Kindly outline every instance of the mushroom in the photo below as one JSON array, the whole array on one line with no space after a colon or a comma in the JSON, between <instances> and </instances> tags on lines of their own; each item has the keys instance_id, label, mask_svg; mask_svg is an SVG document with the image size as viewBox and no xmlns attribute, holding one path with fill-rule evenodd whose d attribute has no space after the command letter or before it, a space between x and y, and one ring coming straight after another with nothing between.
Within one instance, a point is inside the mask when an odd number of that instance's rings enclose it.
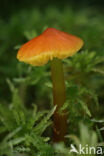
<instances>
[{"instance_id":1,"label":"mushroom","mask_svg":"<svg viewBox=\"0 0 104 156\"><path fill-rule=\"evenodd\" d=\"M22 46L18 52L17 56L18 60L32 65L35 66L41 66L45 64L50 60L51 62L51 68L53 87L53 101L54 105L57 105L56 111L54 112L53 119L53 141L56 142L65 141L65 137L67 130L67 110L64 110L61 115L59 112L59 111L65 102L66 95L65 94L65 85L63 69L62 63L62 59L64 59L75 54L83 45L83 41L79 38L70 34L60 31L54 28L47 28L42 34L34 38Z\"/></svg>"}]
</instances>

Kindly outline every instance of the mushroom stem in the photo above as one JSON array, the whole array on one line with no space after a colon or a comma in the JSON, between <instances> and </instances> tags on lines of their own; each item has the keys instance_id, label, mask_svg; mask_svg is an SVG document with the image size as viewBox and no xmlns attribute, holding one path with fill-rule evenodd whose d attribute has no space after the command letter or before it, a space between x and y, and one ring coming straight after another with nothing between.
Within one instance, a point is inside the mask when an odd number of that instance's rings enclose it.
<instances>
[{"instance_id":1,"label":"mushroom stem","mask_svg":"<svg viewBox=\"0 0 104 156\"><path fill-rule=\"evenodd\" d=\"M65 137L67 129L67 114L65 109L62 113L59 113L59 111L62 105L64 104L66 96L65 93L65 86L64 75L63 70L62 61L59 59L54 58L51 62L51 70L52 74L53 90L53 101L54 105L57 105L57 107L53 117L53 141L56 142L64 141L65 143Z\"/></svg>"}]
</instances>

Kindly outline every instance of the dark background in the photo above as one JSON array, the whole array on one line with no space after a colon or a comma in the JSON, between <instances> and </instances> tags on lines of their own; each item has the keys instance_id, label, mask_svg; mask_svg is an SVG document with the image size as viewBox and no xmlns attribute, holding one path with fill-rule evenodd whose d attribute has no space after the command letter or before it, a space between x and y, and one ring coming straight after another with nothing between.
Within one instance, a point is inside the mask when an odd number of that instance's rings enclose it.
<instances>
[{"instance_id":1,"label":"dark background","mask_svg":"<svg viewBox=\"0 0 104 156\"><path fill-rule=\"evenodd\" d=\"M75 0L68 0L70 1L66 0L65 1L61 0L59 1L54 0L50 1L46 0L38 1L32 0L28 1L30 0L21 0L23 1L19 0L18 1L16 0L2 0L4 1L0 1L0 16L3 18L8 19L9 16L14 13L22 9L27 9L25 8L29 9L35 7L41 9L42 11L48 7L49 6L53 6L61 9L66 6L71 6L75 9L78 8L76 9L81 9L83 7L90 7L94 8L93 7L97 9L101 12L103 12L104 8L104 1L102 0L77 0L79 1Z\"/></svg>"},{"instance_id":2,"label":"dark background","mask_svg":"<svg viewBox=\"0 0 104 156\"><path fill-rule=\"evenodd\" d=\"M18 61L17 61L16 57L17 51L14 47L20 45L24 43L28 40L24 33L25 29L27 31L35 30L37 34L37 35L43 31L43 28L47 26L60 28L65 31L75 33L75 34L80 36L81 37L86 41L85 45L87 49L96 50L100 51L100 55L102 55L103 51L104 51L101 45L103 44L103 35L102 31L103 23L104 5L104 1L102 0L78 0L62 1L64 0L56 1L57 0L50 1L46 0L42 1L26 0L17 0L19 1L13 0L2 0L4 1L0 1L0 76L0 87L1 85L0 94L0 98L4 97L6 91L7 97L8 100L9 98L9 94L10 94L8 86L6 83L6 78L13 78L17 76L18 78L18 74L16 69ZM80 26L81 19L83 21L82 17L80 19L80 15L78 18L75 16L81 12L81 11L85 13L85 20L87 18L91 21L85 22L88 24L86 25L82 23ZM67 11L65 14L65 10L69 10L71 9L72 17L71 17L70 13L68 13L70 17L67 17ZM92 19L94 24L95 21L95 26L91 25ZM36 10L36 15L32 12ZM76 19L79 19L78 20L76 23ZM83 13L81 13L81 15L83 15ZM56 18L55 16L56 13ZM57 17L60 16L59 18ZM72 23L69 22L71 21ZM92 33L91 35L89 34ZM87 40L86 38L87 35Z\"/></svg>"},{"instance_id":3,"label":"dark background","mask_svg":"<svg viewBox=\"0 0 104 156\"><path fill-rule=\"evenodd\" d=\"M79 123L82 122L89 128L97 134L99 142L104 142L104 120L102 120L104 117L104 0L59 0L36 0L0 0L0 127L0 142L8 134L14 131L18 126L16 119L15 113L20 114L20 121L19 126L21 126L22 117L26 112L26 120L25 124L23 123L24 131L18 135L25 134L30 134L31 130L27 128L27 120L34 114L33 103L37 106L38 111L44 110L48 109L49 110L53 107L52 103L52 88L51 79L50 64L40 67L33 67L24 63L19 62L16 57L18 50L21 46L23 44L34 37L40 34L48 27L52 27L72 34L80 37L84 41L84 45L82 49L74 56L72 58L68 58L63 61L66 84L67 96L66 100L68 105L67 109L69 113L68 124L68 128L69 134L73 134L79 136ZM87 138L86 144L89 144L90 140L89 130L86 134L86 130L82 127L84 139L85 141ZM46 130L45 136L49 136L51 138L51 132ZM5 153L5 146L3 150L3 153ZM24 113L24 107L27 111ZM103 128L102 132L99 128ZM11 113L13 111L14 115ZM31 150L32 146L30 145ZM8 153L8 147L7 150Z\"/></svg>"}]
</instances>

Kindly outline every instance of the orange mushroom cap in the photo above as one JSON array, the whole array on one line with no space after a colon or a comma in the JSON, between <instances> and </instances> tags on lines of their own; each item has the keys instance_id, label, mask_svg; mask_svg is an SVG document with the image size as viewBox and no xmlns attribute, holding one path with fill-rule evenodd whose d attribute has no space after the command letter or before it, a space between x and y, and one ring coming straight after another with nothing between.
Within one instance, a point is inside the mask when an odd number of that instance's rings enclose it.
<instances>
[{"instance_id":1,"label":"orange mushroom cap","mask_svg":"<svg viewBox=\"0 0 104 156\"><path fill-rule=\"evenodd\" d=\"M83 41L79 38L70 34L65 33L54 28L47 28L42 34L37 37L34 38L22 46L18 52L17 57L19 60L20 61L36 66L40 66L46 64L48 61L53 59L54 58L64 59L65 58L74 55L83 45Z\"/></svg>"}]
</instances>

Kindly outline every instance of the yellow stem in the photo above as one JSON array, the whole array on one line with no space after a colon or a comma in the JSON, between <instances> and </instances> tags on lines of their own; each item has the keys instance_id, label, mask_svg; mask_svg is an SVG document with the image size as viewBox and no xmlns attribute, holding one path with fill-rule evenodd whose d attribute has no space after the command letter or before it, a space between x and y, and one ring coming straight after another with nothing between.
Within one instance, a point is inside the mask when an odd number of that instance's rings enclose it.
<instances>
[{"instance_id":1,"label":"yellow stem","mask_svg":"<svg viewBox=\"0 0 104 156\"><path fill-rule=\"evenodd\" d=\"M65 85L64 76L62 62L61 60L55 58L55 59L52 60L51 63L52 80L53 84L53 101L54 105L57 105L57 107L53 117L53 141L56 142L64 141L65 143L65 137L67 129L67 114L65 109L63 113L62 111L62 114L59 114L59 111L62 105L64 104L66 96L65 93Z\"/></svg>"}]
</instances>

